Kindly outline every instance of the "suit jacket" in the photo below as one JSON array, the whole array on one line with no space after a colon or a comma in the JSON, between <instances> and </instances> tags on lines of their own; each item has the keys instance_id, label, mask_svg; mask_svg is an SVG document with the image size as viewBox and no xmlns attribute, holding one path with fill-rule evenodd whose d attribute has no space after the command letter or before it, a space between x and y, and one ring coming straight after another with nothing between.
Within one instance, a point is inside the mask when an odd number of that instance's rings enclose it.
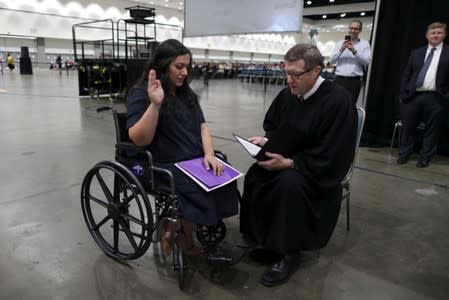
<instances>
[{"instance_id":1,"label":"suit jacket","mask_svg":"<svg viewBox=\"0 0 449 300\"><path fill-rule=\"evenodd\" d=\"M402 103L407 103L412 99L416 92L416 81L419 73L424 63L426 53L428 46L427 46L413 50L410 55L407 65L404 71L400 91L399 98ZM437 69L436 80L436 91L447 100L449 100L449 46L443 45Z\"/></svg>"}]
</instances>

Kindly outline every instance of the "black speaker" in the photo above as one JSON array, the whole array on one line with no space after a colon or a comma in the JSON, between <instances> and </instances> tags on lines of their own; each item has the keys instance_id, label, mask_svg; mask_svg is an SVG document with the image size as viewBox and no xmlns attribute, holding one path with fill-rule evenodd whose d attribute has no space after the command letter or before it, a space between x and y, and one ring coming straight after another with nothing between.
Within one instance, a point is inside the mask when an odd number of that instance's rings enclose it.
<instances>
[{"instance_id":1,"label":"black speaker","mask_svg":"<svg viewBox=\"0 0 449 300\"><path fill-rule=\"evenodd\" d=\"M24 46L22 46L21 49L21 57L29 57L29 51L28 47Z\"/></svg>"},{"instance_id":2,"label":"black speaker","mask_svg":"<svg viewBox=\"0 0 449 300\"><path fill-rule=\"evenodd\" d=\"M32 65L32 64L31 60L29 56L25 57L21 56L23 57L20 57L20 74L29 74L29 75L33 74ZM27 46L26 48L28 49Z\"/></svg>"},{"instance_id":3,"label":"black speaker","mask_svg":"<svg viewBox=\"0 0 449 300\"><path fill-rule=\"evenodd\" d=\"M153 8L148 8L136 6L136 7L129 8L130 16L131 18L136 19L144 19L148 17L154 17L155 15L155 9Z\"/></svg>"}]
</instances>

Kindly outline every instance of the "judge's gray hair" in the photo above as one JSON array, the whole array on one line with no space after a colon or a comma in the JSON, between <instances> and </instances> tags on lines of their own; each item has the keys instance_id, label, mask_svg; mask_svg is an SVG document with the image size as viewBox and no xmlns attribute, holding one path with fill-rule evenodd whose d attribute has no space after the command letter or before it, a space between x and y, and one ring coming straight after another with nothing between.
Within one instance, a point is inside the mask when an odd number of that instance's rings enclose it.
<instances>
[{"instance_id":1,"label":"judge's gray hair","mask_svg":"<svg viewBox=\"0 0 449 300\"><path fill-rule=\"evenodd\" d=\"M284 56L284 60L288 62L293 62L301 59L304 60L305 65L305 69L310 69L319 66L324 69L324 59L322 55L316 46L309 44L297 44L290 49Z\"/></svg>"}]
</instances>

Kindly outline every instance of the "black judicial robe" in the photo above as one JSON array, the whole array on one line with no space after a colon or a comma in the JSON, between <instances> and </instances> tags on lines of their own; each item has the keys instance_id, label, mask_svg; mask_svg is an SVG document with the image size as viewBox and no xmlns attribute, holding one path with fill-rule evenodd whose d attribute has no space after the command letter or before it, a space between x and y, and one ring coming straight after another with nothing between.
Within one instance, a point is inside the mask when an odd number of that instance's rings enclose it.
<instances>
[{"instance_id":1,"label":"black judicial robe","mask_svg":"<svg viewBox=\"0 0 449 300\"><path fill-rule=\"evenodd\" d=\"M243 234L253 238L266 248L281 254L303 250L317 249L326 245L335 227L341 206L342 192L341 182L349 169L354 156L357 130L357 110L351 95L344 89L326 79L311 97L301 102L287 87L277 95L266 114L263 126L268 138L277 130L289 131L289 143L295 143L295 153L283 153L284 157L293 158L298 168L278 171L268 171L253 163L245 176L244 191L241 202L240 219L240 229Z\"/></svg>"}]
</instances>

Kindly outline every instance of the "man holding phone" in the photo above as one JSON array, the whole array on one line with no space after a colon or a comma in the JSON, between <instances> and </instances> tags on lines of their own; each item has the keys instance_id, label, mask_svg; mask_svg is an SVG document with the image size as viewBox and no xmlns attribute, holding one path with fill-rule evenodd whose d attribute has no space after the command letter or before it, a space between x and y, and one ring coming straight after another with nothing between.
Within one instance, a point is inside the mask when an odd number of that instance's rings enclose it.
<instances>
[{"instance_id":1,"label":"man holding phone","mask_svg":"<svg viewBox=\"0 0 449 300\"><path fill-rule=\"evenodd\" d=\"M350 23L349 28L348 35L345 35L345 39L337 42L335 47L330 56L330 61L332 64L336 64L335 77L334 81L338 84L346 88L353 96L356 103L361 89L364 72L371 60L371 51L369 43L365 40L359 38L359 35L362 30L362 22L359 20L354 20Z\"/></svg>"}]
</instances>

